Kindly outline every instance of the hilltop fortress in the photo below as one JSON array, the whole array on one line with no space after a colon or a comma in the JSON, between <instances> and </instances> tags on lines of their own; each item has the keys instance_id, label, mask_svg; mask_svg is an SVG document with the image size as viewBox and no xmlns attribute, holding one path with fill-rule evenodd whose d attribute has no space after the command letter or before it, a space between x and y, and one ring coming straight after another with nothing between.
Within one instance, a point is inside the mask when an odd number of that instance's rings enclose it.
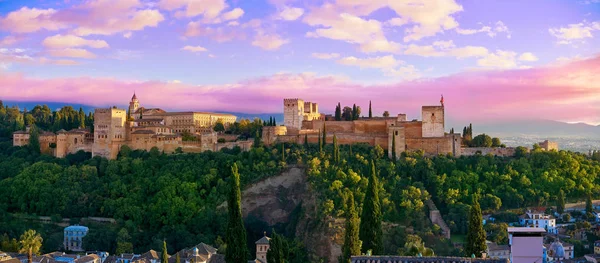
<instances>
[{"instance_id":1,"label":"hilltop fortress","mask_svg":"<svg viewBox=\"0 0 600 263\"><path fill-rule=\"evenodd\" d=\"M395 117L385 117L361 118L351 121L336 121L326 120L326 115L318 113L318 103L306 102L301 99L295 98L293 99L284 99L283 103L284 115L284 126L264 127L263 132L263 143L270 144L277 142L284 142L303 143L306 137L309 143L317 143L324 129L326 133L327 143L332 143L334 134L340 144L365 143L373 146L378 145L387 150L394 148L388 152L391 157L394 150L398 157L403 152L409 151L422 150L429 155L452 153L455 157L461 155L461 134L451 134L445 133L444 107L443 100L436 106L422 106L421 121L408 121L405 114L399 114Z\"/></svg>"},{"instance_id":2,"label":"hilltop fortress","mask_svg":"<svg viewBox=\"0 0 600 263\"><path fill-rule=\"evenodd\" d=\"M134 94L129 104L128 110L115 107L109 108L95 109L94 116L94 128L93 133L88 129L61 130L56 133L48 132L42 132L39 137L41 152L53 155L57 157L64 157L70 153L74 153L81 150L92 153L92 156L101 156L110 159L116 158L122 146L127 146L134 150L149 150L155 147L166 153L172 153L179 149L184 152L200 152L208 150L217 151L223 148L231 148L238 146L243 150L249 150L253 141L218 142L218 134L212 130L216 122L222 122L226 128L238 118L234 115L208 112L167 112L159 108L142 108L136 95ZM29 131L18 131L13 134L13 145L18 146L28 145L30 136ZM183 134L189 134L192 140L183 141Z\"/></svg>"}]
</instances>

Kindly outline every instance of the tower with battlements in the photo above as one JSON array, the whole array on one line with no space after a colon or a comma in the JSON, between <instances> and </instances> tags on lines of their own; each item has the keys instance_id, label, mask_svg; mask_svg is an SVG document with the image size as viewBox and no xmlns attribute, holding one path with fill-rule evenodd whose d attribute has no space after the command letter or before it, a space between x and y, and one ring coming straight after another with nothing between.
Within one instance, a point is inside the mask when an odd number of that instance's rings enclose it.
<instances>
[{"instance_id":1,"label":"tower with battlements","mask_svg":"<svg viewBox=\"0 0 600 263\"><path fill-rule=\"evenodd\" d=\"M304 111L305 102L301 99L295 98L289 99L284 99L284 126L287 126L288 132L296 132L300 130L302 126Z\"/></svg>"}]
</instances>

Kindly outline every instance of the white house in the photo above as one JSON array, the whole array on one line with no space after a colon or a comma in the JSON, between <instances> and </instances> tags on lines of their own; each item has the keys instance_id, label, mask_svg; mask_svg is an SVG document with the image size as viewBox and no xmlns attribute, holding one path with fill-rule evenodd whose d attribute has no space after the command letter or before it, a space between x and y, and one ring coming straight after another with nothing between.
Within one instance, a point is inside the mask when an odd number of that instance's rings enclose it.
<instances>
[{"instance_id":1,"label":"white house","mask_svg":"<svg viewBox=\"0 0 600 263\"><path fill-rule=\"evenodd\" d=\"M522 226L527 227L535 227L545 229L549 233L557 234L558 232L556 225L556 219L549 215L547 215L541 212L532 212L530 209L526 214L519 217L519 221Z\"/></svg>"}]
</instances>

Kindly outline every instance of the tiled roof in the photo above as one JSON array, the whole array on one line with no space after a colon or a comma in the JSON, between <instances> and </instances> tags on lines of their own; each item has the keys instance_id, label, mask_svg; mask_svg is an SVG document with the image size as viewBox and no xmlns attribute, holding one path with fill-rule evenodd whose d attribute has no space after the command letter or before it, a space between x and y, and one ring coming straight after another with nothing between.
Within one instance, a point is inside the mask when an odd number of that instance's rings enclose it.
<instances>
[{"instance_id":1,"label":"tiled roof","mask_svg":"<svg viewBox=\"0 0 600 263\"><path fill-rule=\"evenodd\" d=\"M113 263L117 262L117 257L115 256L108 256L104 261L103 263Z\"/></svg>"},{"instance_id":2,"label":"tiled roof","mask_svg":"<svg viewBox=\"0 0 600 263\"><path fill-rule=\"evenodd\" d=\"M8 259L0 261L2 263L21 263L21 261L17 258L11 258L9 259Z\"/></svg>"},{"instance_id":3,"label":"tiled roof","mask_svg":"<svg viewBox=\"0 0 600 263\"><path fill-rule=\"evenodd\" d=\"M270 242L270 238L266 236L263 236L262 238L255 242L255 244L269 244Z\"/></svg>"},{"instance_id":4,"label":"tiled roof","mask_svg":"<svg viewBox=\"0 0 600 263\"><path fill-rule=\"evenodd\" d=\"M225 259L225 255L221 254L216 254L211 256L207 263L226 263Z\"/></svg>"},{"instance_id":5,"label":"tiled roof","mask_svg":"<svg viewBox=\"0 0 600 263\"><path fill-rule=\"evenodd\" d=\"M140 256L140 258L149 259L158 259L160 258L157 251L153 250L150 250Z\"/></svg>"},{"instance_id":6,"label":"tiled roof","mask_svg":"<svg viewBox=\"0 0 600 263\"><path fill-rule=\"evenodd\" d=\"M91 255L84 256L75 260L75 263L85 263L90 262L96 260L99 262L100 257L94 254L89 254Z\"/></svg>"},{"instance_id":7,"label":"tiled roof","mask_svg":"<svg viewBox=\"0 0 600 263\"><path fill-rule=\"evenodd\" d=\"M21 131L16 131L12 133L14 134L28 134L30 133L25 131L19 130Z\"/></svg>"}]
</instances>

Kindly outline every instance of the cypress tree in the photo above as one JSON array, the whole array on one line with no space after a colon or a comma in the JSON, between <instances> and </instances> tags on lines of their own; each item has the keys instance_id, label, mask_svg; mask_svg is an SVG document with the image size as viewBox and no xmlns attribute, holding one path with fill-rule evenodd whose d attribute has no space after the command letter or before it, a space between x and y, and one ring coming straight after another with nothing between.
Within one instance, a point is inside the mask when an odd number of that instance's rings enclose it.
<instances>
[{"instance_id":1,"label":"cypress tree","mask_svg":"<svg viewBox=\"0 0 600 263\"><path fill-rule=\"evenodd\" d=\"M336 105L335 116L335 120L337 121L341 121L341 106L339 102L338 103L337 107Z\"/></svg>"},{"instance_id":2,"label":"cypress tree","mask_svg":"<svg viewBox=\"0 0 600 263\"><path fill-rule=\"evenodd\" d=\"M161 263L168 263L168 257L166 241L164 239L163 241L163 249L162 254Z\"/></svg>"},{"instance_id":3,"label":"cypress tree","mask_svg":"<svg viewBox=\"0 0 600 263\"><path fill-rule=\"evenodd\" d=\"M323 125L323 132L322 137L323 135L322 143L324 147L326 145L326 141L327 135L325 122Z\"/></svg>"},{"instance_id":4,"label":"cypress tree","mask_svg":"<svg viewBox=\"0 0 600 263\"><path fill-rule=\"evenodd\" d=\"M594 212L593 208L592 199L591 193L589 193L587 194L586 203L586 213L590 213Z\"/></svg>"},{"instance_id":5,"label":"cypress tree","mask_svg":"<svg viewBox=\"0 0 600 263\"><path fill-rule=\"evenodd\" d=\"M227 248L225 257L227 262L238 263L243 263L247 262L248 250L246 242L247 238L242 216L240 184L240 176L238 172L237 164L234 163L232 167L232 175L230 183L230 189L227 203L228 205L228 222L226 234L226 240Z\"/></svg>"},{"instance_id":6,"label":"cypress tree","mask_svg":"<svg viewBox=\"0 0 600 263\"><path fill-rule=\"evenodd\" d=\"M353 104L352 113L352 120L354 120L358 119L358 115L357 117L358 114L356 104Z\"/></svg>"},{"instance_id":7,"label":"cypress tree","mask_svg":"<svg viewBox=\"0 0 600 263\"><path fill-rule=\"evenodd\" d=\"M269 249L267 252L267 263L283 263L288 262L289 250L287 243L282 236L278 234L273 231L273 236L269 242Z\"/></svg>"},{"instance_id":8,"label":"cypress tree","mask_svg":"<svg viewBox=\"0 0 600 263\"><path fill-rule=\"evenodd\" d=\"M306 133L305 135L304 142L304 146L307 150L309 145L308 142L308 138Z\"/></svg>"},{"instance_id":9,"label":"cypress tree","mask_svg":"<svg viewBox=\"0 0 600 263\"><path fill-rule=\"evenodd\" d=\"M349 144L349 154L351 158L353 155L352 148L352 144Z\"/></svg>"},{"instance_id":10,"label":"cypress tree","mask_svg":"<svg viewBox=\"0 0 600 263\"><path fill-rule=\"evenodd\" d=\"M256 130L254 138L254 147L259 147L261 142L261 139L259 135L259 131L257 130Z\"/></svg>"},{"instance_id":11,"label":"cypress tree","mask_svg":"<svg viewBox=\"0 0 600 263\"><path fill-rule=\"evenodd\" d=\"M559 214L563 214L564 213L565 205L565 194L563 190L561 189L559 192L557 199L557 211Z\"/></svg>"},{"instance_id":12,"label":"cypress tree","mask_svg":"<svg viewBox=\"0 0 600 263\"><path fill-rule=\"evenodd\" d=\"M319 129L318 139L319 151L320 152L322 152L323 148L321 132Z\"/></svg>"},{"instance_id":13,"label":"cypress tree","mask_svg":"<svg viewBox=\"0 0 600 263\"><path fill-rule=\"evenodd\" d=\"M39 135L39 131L36 125L32 124L34 125L31 125L30 130L29 149L30 148L32 152L39 154L41 149L40 146Z\"/></svg>"},{"instance_id":14,"label":"cypress tree","mask_svg":"<svg viewBox=\"0 0 600 263\"><path fill-rule=\"evenodd\" d=\"M486 233L483 228L482 215L481 209L478 200L478 194L473 195L473 203L470 209L468 221L468 228L465 249L466 256L474 255L477 257L481 257L482 253L486 251L487 247L486 242Z\"/></svg>"},{"instance_id":15,"label":"cypress tree","mask_svg":"<svg viewBox=\"0 0 600 263\"><path fill-rule=\"evenodd\" d=\"M392 152L392 160L395 161L396 159L396 137L393 132L392 135L392 142L391 149L390 149Z\"/></svg>"},{"instance_id":16,"label":"cypress tree","mask_svg":"<svg viewBox=\"0 0 600 263\"><path fill-rule=\"evenodd\" d=\"M281 148L282 152L282 162L285 162L286 161L285 154L285 144L282 143L282 150Z\"/></svg>"},{"instance_id":17,"label":"cypress tree","mask_svg":"<svg viewBox=\"0 0 600 263\"><path fill-rule=\"evenodd\" d=\"M176 253L176 258L175 263L181 263L180 260L180 254L178 253Z\"/></svg>"},{"instance_id":18,"label":"cypress tree","mask_svg":"<svg viewBox=\"0 0 600 263\"><path fill-rule=\"evenodd\" d=\"M333 140L333 145L334 149L333 152L333 160L335 164L339 163L339 150L336 136L334 133Z\"/></svg>"},{"instance_id":19,"label":"cypress tree","mask_svg":"<svg viewBox=\"0 0 600 263\"><path fill-rule=\"evenodd\" d=\"M273 125L271 126L277 126L276 120L277 119L273 118Z\"/></svg>"},{"instance_id":20,"label":"cypress tree","mask_svg":"<svg viewBox=\"0 0 600 263\"><path fill-rule=\"evenodd\" d=\"M85 128L86 124L85 126L85 114L82 108L80 106L79 113L79 127L81 128Z\"/></svg>"},{"instance_id":21,"label":"cypress tree","mask_svg":"<svg viewBox=\"0 0 600 263\"><path fill-rule=\"evenodd\" d=\"M358 215L355 208L354 198L353 194L349 190L347 199L345 230L344 241L340 263L351 263L351 256L360 255L361 251L361 242L359 238L359 220Z\"/></svg>"},{"instance_id":22,"label":"cypress tree","mask_svg":"<svg viewBox=\"0 0 600 263\"><path fill-rule=\"evenodd\" d=\"M369 103L369 118L372 118L372 114L371 101Z\"/></svg>"},{"instance_id":23,"label":"cypress tree","mask_svg":"<svg viewBox=\"0 0 600 263\"><path fill-rule=\"evenodd\" d=\"M371 161L371 173L367 190L363 203L363 208L360 225L359 235L362 242L362 246L363 254L370 250L372 255L379 255L383 254L382 225L382 215L379 197L379 185L376 173L374 161Z\"/></svg>"}]
</instances>

